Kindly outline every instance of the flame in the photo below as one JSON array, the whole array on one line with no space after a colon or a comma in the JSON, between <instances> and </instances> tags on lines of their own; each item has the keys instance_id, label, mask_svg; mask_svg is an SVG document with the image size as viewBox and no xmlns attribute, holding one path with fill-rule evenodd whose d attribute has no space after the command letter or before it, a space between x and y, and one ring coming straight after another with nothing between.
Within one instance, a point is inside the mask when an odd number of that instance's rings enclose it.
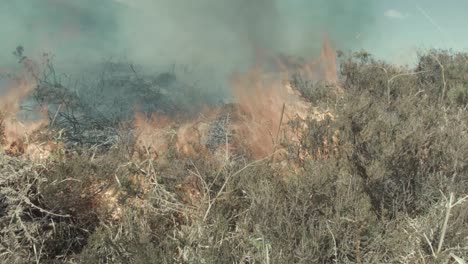
<instances>
[{"instance_id":1,"label":"flame","mask_svg":"<svg viewBox=\"0 0 468 264\"><path fill-rule=\"evenodd\" d=\"M18 76L8 81L4 95L0 96L0 112L2 115L1 121L3 137L2 143L7 146L7 150L13 154L18 155L31 152L35 154L38 146L34 147L32 142L30 142L30 137L32 133L44 125L48 122L46 115L47 109L44 108L39 110L39 116L33 120L27 120L21 121L17 116L20 111L20 102L32 91L36 84L34 76L37 76L37 68L31 60L25 59L23 62L23 69L18 75Z\"/></svg>"},{"instance_id":2,"label":"flame","mask_svg":"<svg viewBox=\"0 0 468 264\"><path fill-rule=\"evenodd\" d=\"M270 154L273 149L275 142L275 129L278 128L282 113L282 108L286 98L284 91L281 86L281 81L274 76L269 78L257 67L243 75L235 75L231 81L233 92L237 102L242 112L243 120L236 129L237 135L244 139L244 143L248 146L255 158L259 158L266 155Z\"/></svg>"},{"instance_id":3,"label":"flame","mask_svg":"<svg viewBox=\"0 0 468 264\"><path fill-rule=\"evenodd\" d=\"M0 97L1 110L8 113L14 114L18 113L20 109L19 104L20 100L27 96L34 86L32 82L23 77L20 77L10 81L6 86L6 94Z\"/></svg>"},{"instance_id":4,"label":"flame","mask_svg":"<svg viewBox=\"0 0 468 264\"><path fill-rule=\"evenodd\" d=\"M205 140L202 138L208 134L209 126L209 122L215 118L218 109L205 108L198 118L191 119L180 117L171 117L155 113L152 114L148 117L141 113L137 112L134 118L134 126L136 129L137 140L138 146L156 157L163 157L173 145L177 154L190 156L194 156L206 151L201 143Z\"/></svg>"},{"instance_id":5,"label":"flame","mask_svg":"<svg viewBox=\"0 0 468 264\"><path fill-rule=\"evenodd\" d=\"M167 137L170 133L169 129L172 122L169 118L155 113L148 117L141 113L137 112L134 118L134 125L137 130L138 142L140 146L149 147L153 148L157 151L167 151L168 147Z\"/></svg>"},{"instance_id":6,"label":"flame","mask_svg":"<svg viewBox=\"0 0 468 264\"><path fill-rule=\"evenodd\" d=\"M337 75L336 56L335 50L332 45L328 37L325 35L322 42L322 47L320 55L318 58L314 58L308 61L303 62L298 59L294 57L282 57L277 59L276 63L282 70L287 72L292 70L299 74L304 78L310 80L320 81L324 81L331 84L337 84L338 79Z\"/></svg>"},{"instance_id":7,"label":"flame","mask_svg":"<svg viewBox=\"0 0 468 264\"><path fill-rule=\"evenodd\" d=\"M224 150L228 151L242 145L254 159L260 159L273 153L283 139L295 142L300 141L295 134L288 130L287 122L299 118L305 127L305 120L310 117L321 120L331 113L321 113L302 97L299 92L293 89L289 83L291 72L298 72L306 78L314 80L324 80L330 83L337 83L336 57L329 40L325 38L320 57L303 64L293 58L283 58L276 61L279 72L267 72L261 60L261 51L258 55L258 62L252 69L244 73L234 73L229 81L235 100L235 117L229 125L234 136ZM191 156L195 156L207 153L203 143L209 132L209 124L215 120L223 110L223 106L219 108L206 108L196 119L180 119L154 114L149 119L139 112L135 117L134 123L138 130L139 145L148 146L160 156L168 151L169 147L174 144L178 153Z\"/></svg>"},{"instance_id":8,"label":"flame","mask_svg":"<svg viewBox=\"0 0 468 264\"><path fill-rule=\"evenodd\" d=\"M238 132L248 146L255 158L261 158L271 154L279 143L278 141L283 124L298 117L304 121L311 112L312 106L301 97L299 93L290 86L288 81L291 75L289 71L296 71L304 77L313 80L324 80L330 83L336 84L337 80L337 75L336 58L334 50L328 38L324 38L323 46L320 58L302 64L293 58L289 57L282 61L277 59L278 67L283 71L274 75L265 73L258 65L250 71L244 74L240 74L235 75L231 82L234 95L240 107L244 113L244 119ZM319 113L313 114L317 119Z\"/></svg>"}]
</instances>

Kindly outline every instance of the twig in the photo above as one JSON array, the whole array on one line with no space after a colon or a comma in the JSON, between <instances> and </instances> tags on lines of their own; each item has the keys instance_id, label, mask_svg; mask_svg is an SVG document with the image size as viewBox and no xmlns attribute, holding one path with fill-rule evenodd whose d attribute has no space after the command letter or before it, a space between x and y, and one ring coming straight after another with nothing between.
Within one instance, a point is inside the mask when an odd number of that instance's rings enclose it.
<instances>
[{"instance_id":1,"label":"twig","mask_svg":"<svg viewBox=\"0 0 468 264\"><path fill-rule=\"evenodd\" d=\"M130 64L130 68L134 74L137 79L139 79L139 77L135 69L133 64Z\"/></svg>"},{"instance_id":2,"label":"twig","mask_svg":"<svg viewBox=\"0 0 468 264\"><path fill-rule=\"evenodd\" d=\"M67 181L71 181L82 182L82 181L77 179L71 178L67 178L58 182L53 182L53 184L60 184Z\"/></svg>"},{"instance_id":3,"label":"twig","mask_svg":"<svg viewBox=\"0 0 468 264\"><path fill-rule=\"evenodd\" d=\"M37 264L41 263L39 261L39 257L37 251L36 246L37 245L33 244L33 248L34 254L36 261Z\"/></svg>"},{"instance_id":4,"label":"twig","mask_svg":"<svg viewBox=\"0 0 468 264\"><path fill-rule=\"evenodd\" d=\"M61 108L63 104L60 104L53 118L53 119L50 124L49 129L51 126L52 128L54 124L59 112L60 112Z\"/></svg>"},{"instance_id":5,"label":"twig","mask_svg":"<svg viewBox=\"0 0 468 264\"><path fill-rule=\"evenodd\" d=\"M459 264L466 264L465 260L464 260L461 258L452 253L450 253L450 256L455 259L455 261Z\"/></svg>"},{"instance_id":6,"label":"twig","mask_svg":"<svg viewBox=\"0 0 468 264\"><path fill-rule=\"evenodd\" d=\"M283 120L285 108L285 103L283 103L282 110L280 118L280 122L279 123L277 132L275 142L275 144L276 146L278 141L281 128L281 127Z\"/></svg>"},{"instance_id":7,"label":"twig","mask_svg":"<svg viewBox=\"0 0 468 264\"><path fill-rule=\"evenodd\" d=\"M280 121L278 127L274 144L273 153L275 153L278 145L279 137L280 132L283 120L285 108L285 103L283 103L282 110L280 118ZM273 154L272 159L273 162L275 158Z\"/></svg>"},{"instance_id":8,"label":"twig","mask_svg":"<svg viewBox=\"0 0 468 264\"><path fill-rule=\"evenodd\" d=\"M227 176L226 179L215 197L209 204L207 209L203 218L203 222L205 222L212 207L217 200L221 195L230 179L233 177L234 177L242 172L248 168L252 167L253 166L258 163L260 163L271 158L269 157L275 154L273 152L272 154L262 159L255 161L252 162L248 164L236 172Z\"/></svg>"},{"instance_id":9,"label":"twig","mask_svg":"<svg viewBox=\"0 0 468 264\"><path fill-rule=\"evenodd\" d=\"M227 131L225 133L225 145L226 151L225 155L226 160L226 164L228 164L230 159L229 146L229 131ZM228 112L226 119L227 122L226 127L225 129L227 130L228 129L229 121L229 114Z\"/></svg>"},{"instance_id":10,"label":"twig","mask_svg":"<svg viewBox=\"0 0 468 264\"><path fill-rule=\"evenodd\" d=\"M405 73L398 74L391 77L388 81L388 82L392 82L395 78L403 76L410 76L419 74L424 73L431 72L431 70L424 70L426 71L421 71Z\"/></svg>"},{"instance_id":11,"label":"twig","mask_svg":"<svg viewBox=\"0 0 468 264\"><path fill-rule=\"evenodd\" d=\"M441 72L443 84L443 88L441 97L441 101L445 98L446 88L447 85L445 77L445 69L443 65L440 61L435 55L431 54L430 53L431 58L432 56L435 61L436 59L436 61L441 68Z\"/></svg>"},{"instance_id":12,"label":"twig","mask_svg":"<svg viewBox=\"0 0 468 264\"><path fill-rule=\"evenodd\" d=\"M420 256L423 263L424 264L426 264L425 258L421 251L422 250L418 250L418 252Z\"/></svg>"},{"instance_id":13,"label":"twig","mask_svg":"<svg viewBox=\"0 0 468 264\"><path fill-rule=\"evenodd\" d=\"M424 232L424 236L426 240L426 241L430 248L432 253L433 257L436 258L436 254L432 245L432 244L425 233Z\"/></svg>"},{"instance_id":14,"label":"twig","mask_svg":"<svg viewBox=\"0 0 468 264\"><path fill-rule=\"evenodd\" d=\"M447 208L445 217L441 232L437 250L437 255L441 252L446 233L447 228L451 210L454 207L461 204L467 200L468 196L461 198L457 201L454 204L454 194L450 192L449 198L446 205Z\"/></svg>"},{"instance_id":15,"label":"twig","mask_svg":"<svg viewBox=\"0 0 468 264\"><path fill-rule=\"evenodd\" d=\"M156 170L154 166L153 161L150 154L149 149L146 145L145 148L145 149L148 156L148 169L151 170L152 174L152 177L151 177L155 185L157 184L156 174Z\"/></svg>"},{"instance_id":16,"label":"twig","mask_svg":"<svg viewBox=\"0 0 468 264\"><path fill-rule=\"evenodd\" d=\"M390 85L392 81L398 77L407 76L417 75L418 74L430 72L430 70L426 70L424 71L413 72L405 73L398 74L393 76L387 80L387 100L389 104L390 102L390 94L391 90ZM384 70L387 74L387 72L385 69Z\"/></svg>"},{"instance_id":17,"label":"twig","mask_svg":"<svg viewBox=\"0 0 468 264\"><path fill-rule=\"evenodd\" d=\"M27 204L35 208L44 213L48 213L47 214L59 217L62 217L67 218L71 216L69 215L64 215L53 213L37 206L30 201L28 197L23 197L23 201Z\"/></svg>"},{"instance_id":18,"label":"twig","mask_svg":"<svg viewBox=\"0 0 468 264\"><path fill-rule=\"evenodd\" d=\"M327 222L326 225L326 226L332 237L332 238L334 245L333 247L334 251L334 257L335 255L334 263L337 263L338 262L338 258L337 245L335 237Z\"/></svg>"},{"instance_id":19,"label":"twig","mask_svg":"<svg viewBox=\"0 0 468 264\"><path fill-rule=\"evenodd\" d=\"M459 199L458 201L453 204L452 203L452 207L453 207L465 202L467 199L468 201L468 195L464 197Z\"/></svg>"},{"instance_id":20,"label":"twig","mask_svg":"<svg viewBox=\"0 0 468 264\"><path fill-rule=\"evenodd\" d=\"M208 203L210 203L210 193L211 189L201 175L201 174L196 166L193 162L194 161L190 160L191 163L194 168L195 168L196 172L196 173L191 170L189 170L190 173L196 176L200 179L202 185L205 190L205 194L208 198Z\"/></svg>"},{"instance_id":21,"label":"twig","mask_svg":"<svg viewBox=\"0 0 468 264\"><path fill-rule=\"evenodd\" d=\"M451 210L454 197L453 198L453 193L450 193L450 197L448 202L446 206L447 206L447 210L446 213L445 218L442 229L441 234L438 245L437 251L437 255L440 253L442 248L446 233L446 231Z\"/></svg>"}]
</instances>

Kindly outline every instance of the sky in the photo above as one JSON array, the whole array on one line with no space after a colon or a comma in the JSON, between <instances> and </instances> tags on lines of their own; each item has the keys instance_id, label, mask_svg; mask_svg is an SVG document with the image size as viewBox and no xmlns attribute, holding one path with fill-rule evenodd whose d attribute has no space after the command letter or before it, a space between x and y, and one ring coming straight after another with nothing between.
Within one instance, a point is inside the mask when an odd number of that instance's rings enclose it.
<instances>
[{"instance_id":1,"label":"sky","mask_svg":"<svg viewBox=\"0 0 468 264\"><path fill-rule=\"evenodd\" d=\"M419 49L441 48L442 49L452 49L456 51L468 51L468 16L465 14L468 9L468 1L464 0L448 0L444 1L436 0L395 0L391 1L380 1L375 11L377 15L374 30L367 35L367 39L364 43L364 48L381 57L399 63L409 63L415 60L415 52Z\"/></svg>"},{"instance_id":2,"label":"sky","mask_svg":"<svg viewBox=\"0 0 468 264\"><path fill-rule=\"evenodd\" d=\"M466 12L468 5L468 0L448 0L444 1L436 0L389 0L385 1L373 1L372 6L367 8L363 8L364 12L370 12L370 25L361 32L352 31L353 37L362 41L353 40L347 35L349 41L344 41L335 43L339 48L356 50L363 49L369 51L377 57L396 63L408 64L415 63L417 51L431 48L452 49L456 51L468 51L468 16ZM313 12L314 6L309 3L314 1L302 0L280 1L283 9L289 9L291 13L300 12L300 16L308 16ZM299 25L302 21L293 15L290 19ZM336 27L348 30L348 26L338 23ZM331 22L336 18L337 14L329 14ZM358 18L361 14L353 12L352 16ZM356 1L350 0L353 5L361 5Z\"/></svg>"},{"instance_id":3,"label":"sky","mask_svg":"<svg viewBox=\"0 0 468 264\"><path fill-rule=\"evenodd\" d=\"M70 64L85 65L90 61L109 57L124 56L143 64L165 64L178 63L214 65L217 69L223 68L227 72L250 62L256 51L261 50L269 54L281 53L306 57L314 57L321 46L321 39L325 33L337 49L348 50L366 49L377 57L397 63L412 63L418 49L439 48L451 48L465 51L468 46L468 17L464 12L468 7L468 0L397 0L387 1L365 0L153 0L83 0L77 1L55 0L0 0L0 70L15 62L11 54L18 44L24 45L27 55L36 56L46 51L55 54L57 59Z\"/></svg>"}]
</instances>

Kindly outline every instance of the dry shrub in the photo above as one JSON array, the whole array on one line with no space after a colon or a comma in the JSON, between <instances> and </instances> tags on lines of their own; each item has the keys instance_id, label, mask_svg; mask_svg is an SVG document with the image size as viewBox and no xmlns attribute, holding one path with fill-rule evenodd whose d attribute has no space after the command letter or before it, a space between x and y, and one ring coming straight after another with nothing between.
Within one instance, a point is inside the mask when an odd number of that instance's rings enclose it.
<instances>
[{"instance_id":1,"label":"dry shrub","mask_svg":"<svg viewBox=\"0 0 468 264\"><path fill-rule=\"evenodd\" d=\"M137 159L129 160L127 146L96 154L88 149L53 160L44 168L14 170L8 160L2 166L22 177L8 183L0 181L0 222L2 230L17 230L5 234L0 255L5 261L64 261L84 263L455 263L456 259L468 259L467 241L468 205L466 188L468 181L468 118L461 57L436 53L422 58L416 71L389 65L361 52L342 58L341 71L342 94L327 91L327 85L311 83L298 77L294 85L321 110L330 110L335 118L323 121L307 120L307 126L294 130L294 121L289 124L300 138L300 146L291 146L292 154L300 147L313 154L303 157L300 163L301 170L278 170L270 160L227 162L221 167L218 161L165 153L168 163L160 164L144 151ZM33 204L50 212L39 211L20 198L18 186L33 186L25 193ZM116 209L101 202L106 199L113 201L120 210L118 218L112 216ZM103 195L113 189L115 200ZM41 240L30 239L25 230L33 237ZM71 216L65 218L50 213Z\"/></svg>"},{"instance_id":2,"label":"dry shrub","mask_svg":"<svg viewBox=\"0 0 468 264\"><path fill-rule=\"evenodd\" d=\"M130 169L123 169L117 172L116 168L123 164L122 153L118 152L109 152L104 155L95 157L88 151L71 155L64 156L63 150L51 154L49 161L39 164L1 154L0 173L0 227L1 233L0 258L1 262L40 262L69 260L72 255L81 251L88 243L88 237L101 225L117 220L120 216L120 202L123 196L135 196L136 191L130 189L140 187L130 186L119 192L111 193L115 184L115 177L129 178L132 173Z\"/></svg>"},{"instance_id":3,"label":"dry shrub","mask_svg":"<svg viewBox=\"0 0 468 264\"><path fill-rule=\"evenodd\" d=\"M29 162L6 156L2 153L0 157L0 250L0 261L6 263L15 263L38 262L54 259L58 260L74 252L86 243L86 232L75 224L73 217L68 215L65 208L52 208L44 198L42 186L48 182L42 173L44 168Z\"/></svg>"},{"instance_id":4,"label":"dry shrub","mask_svg":"<svg viewBox=\"0 0 468 264\"><path fill-rule=\"evenodd\" d=\"M310 142L319 142L324 138L329 138L335 131L339 131L340 152L336 155L341 169L347 171L352 179L360 181L362 192L366 194L371 205L369 212L379 219L378 226L411 222L424 226L425 231L415 230L410 234L421 243L402 243L404 232L397 226L387 231L392 235L381 242L386 244L386 248L394 251L395 262L419 262L432 261L437 262L438 253L447 260L450 252L463 257L468 253L458 245L463 244L463 222L455 215L451 227L454 232L452 237L446 235L442 246L450 250L433 253L428 248L438 245L442 234L442 219L446 214L443 207L447 202L441 194L452 194L460 198L466 196L468 144L467 124L468 116L465 105L452 98L444 96L444 90L452 91L460 87L460 74L453 74L467 65L461 60L460 54L451 57L450 65L430 70L426 68L418 68L416 72L394 67L373 59L368 54L358 53L342 63L343 84L347 94L335 107L336 118L331 127L324 132L324 128L311 130ZM421 74L433 81L434 86L421 81ZM444 57L447 53L431 53L430 58ZM441 69L445 69L445 86L441 82ZM457 210L466 209L466 203L460 203ZM418 252L419 256L411 256L412 252ZM427 56L420 59L426 63ZM435 59L431 63L439 64ZM310 146L318 148L316 143ZM428 243L426 237L431 237ZM455 76L452 80L449 76Z\"/></svg>"}]
</instances>

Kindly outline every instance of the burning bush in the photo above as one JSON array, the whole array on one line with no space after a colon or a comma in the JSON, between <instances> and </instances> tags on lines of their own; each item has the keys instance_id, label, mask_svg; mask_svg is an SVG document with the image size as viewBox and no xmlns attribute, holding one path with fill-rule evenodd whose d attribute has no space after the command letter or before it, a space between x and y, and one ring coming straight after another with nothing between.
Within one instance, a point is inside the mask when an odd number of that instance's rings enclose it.
<instances>
[{"instance_id":1,"label":"burning bush","mask_svg":"<svg viewBox=\"0 0 468 264\"><path fill-rule=\"evenodd\" d=\"M238 101L228 105L208 107L198 115L171 115L174 96L161 86L177 83L177 76L162 74L154 78L160 89L156 89L134 69L121 80L112 74L103 79L102 89L121 85L121 89L138 98L129 101L143 104L138 112L127 106L120 112L108 114L106 108L49 78L38 85L35 95L40 102L49 106L51 134L57 132L55 148L41 165L2 154L0 166L0 261L62 261L88 263L329 263L431 263L458 261L468 257L466 248L468 161L468 119L462 55L434 52L421 56L419 65L414 69L392 65L375 59L365 51L340 57L340 77L330 74L333 65L325 63L323 69L330 80L312 80L302 64L286 75L291 82L284 82L284 76L266 74L258 68L232 79ZM63 148L61 142L75 141L80 142ZM325 49L322 55L329 58L331 50ZM154 99L154 104L144 101L142 97ZM63 129L69 134L61 138Z\"/></svg>"}]
</instances>

